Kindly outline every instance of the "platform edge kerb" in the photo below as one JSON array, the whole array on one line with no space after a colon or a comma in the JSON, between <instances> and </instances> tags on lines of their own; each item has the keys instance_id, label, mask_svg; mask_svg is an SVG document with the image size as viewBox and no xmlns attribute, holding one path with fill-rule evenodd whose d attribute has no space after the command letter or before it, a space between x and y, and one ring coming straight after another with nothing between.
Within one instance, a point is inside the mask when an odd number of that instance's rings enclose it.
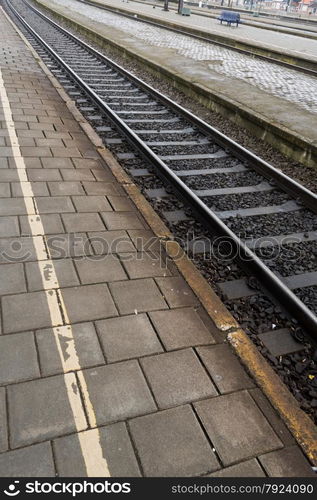
<instances>
[{"instance_id":1,"label":"platform edge kerb","mask_svg":"<svg viewBox=\"0 0 317 500\"><path fill-rule=\"evenodd\" d=\"M39 65L63 100L74 118L79 124L84 132L94 145L102 158L107 164L115 177L139 210L152 231L159 239L166 252L198 298L211 319L222 332L226 334L227 339L240 359L287 426L302 449L314 466L317 466L317 428L308 416L300 408L296 400L285 385L260 353L204 278L172 236L165 224L142 194L139 189L131 180L109 150L100 145L102 140L76 107L74 102L70 99L57 80L24 36L3 10L5 16L32 53Z\"/></svg>"},{"instance_id":2,"label":"platform edge kerb","mask_svg":"<svg viewBox=\"0 0 317 500\"><path fill-rule=\"evenodd\" d=\"M158 64L154 61L147 60L140 54L112 40L108 39L100 33L93 31L88 27L71 18L66 17L63 13L57 11L38 0L33 0L38 6L49 13L54 14L57 18L102 47L106 44L119 51L127 57L134 59L150 72L163 76L177 88L190 97L194 97L197 101L201 103L206 107L220 114L238 125L245 127L248 130L252 130L254 135L277 149L284 155L309 167L317 168L317 145L313 142L298 133L280 125L277 125L265 117L254 111L249 109L246 105L233 101L230 97L206 88L201 84L186 78L179 74L172 72L162 64Z\"/></svg>"}]
</instances>

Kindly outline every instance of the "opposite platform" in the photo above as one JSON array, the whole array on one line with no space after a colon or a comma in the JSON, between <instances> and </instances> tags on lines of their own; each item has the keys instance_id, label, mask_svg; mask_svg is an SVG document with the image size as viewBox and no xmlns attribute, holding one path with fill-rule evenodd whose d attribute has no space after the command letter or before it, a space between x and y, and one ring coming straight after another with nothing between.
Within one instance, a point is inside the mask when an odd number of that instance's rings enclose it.
<instances>
[{"instance_id":1,"label":"opposite platform","mask_svg":"<svg viewBox=\"0 0 317 500\"><path fill-rule=\"evenodd\" d=\"M173 263L165 255L147 224L80 127L26 45L0 10L0 28L5 37L0 56L1 127L0 132L0 283L1 305L0 367L0 476L265 476L314 476L311 467L287 429L224 340L224 333L216 327Z\"/></svg>"}]
</instances>

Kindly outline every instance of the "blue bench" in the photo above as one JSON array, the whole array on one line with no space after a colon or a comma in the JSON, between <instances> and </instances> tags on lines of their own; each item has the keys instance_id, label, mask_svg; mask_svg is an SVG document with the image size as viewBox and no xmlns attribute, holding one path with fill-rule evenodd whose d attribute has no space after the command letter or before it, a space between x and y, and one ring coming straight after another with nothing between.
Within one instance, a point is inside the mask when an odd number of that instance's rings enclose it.
<instances>
[{"instance_id":1,"label":"blue bench","mask_svg":"<svg viewBox=\"0 0 317 500\"><path fill-rule=\"evenodd\" d=\"M222 11L220 15L217 19L221 21L221 25L223 21L227 22L228 25L232 23L236 23L237 28L240 21L240 14L232 11Z\"/></svg>"}]
</instances>

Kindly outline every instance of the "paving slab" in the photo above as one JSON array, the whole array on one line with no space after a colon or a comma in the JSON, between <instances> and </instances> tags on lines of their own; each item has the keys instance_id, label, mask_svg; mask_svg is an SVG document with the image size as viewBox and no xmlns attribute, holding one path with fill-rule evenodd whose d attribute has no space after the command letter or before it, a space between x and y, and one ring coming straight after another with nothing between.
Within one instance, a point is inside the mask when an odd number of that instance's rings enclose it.
<instances>
[{"instance_id":1,"label":"paving slab","mask_svg":"<svg viewBox=\"0 0 317 500\"><path fill-rule=\"evenodd\" d=\"M55 477L55 469L53 456L50 442L45 442L17 450L7 452L0 455L0 477L10 477L14 478L21 477Z\"/></svg>"},{"instance_id":2,"label":"paving slab","mask_svg":"<svg viewBox=\"0 0 317 500\"><path fill-rule=\"evenodd\" d=\"M72 196L72 200L77 212L93 212L108 211L112 211L112 207L105 196L90 195L92 196Z\"/></svg>"},{"instance_id":3,"label":"paving slab","mask_svg":"<svg viewBox=\"0 0 317 500\"><path fill-rule=\"evenodd\" d=\"M73 323L84 321L90 321L115 316L119 315L108 289L107 285L103 284L99 284L97 285L88 285L77 287L63 288L61 292L67 311L70 321Z\"/></svg>"},{"instance_id":4,"label":"paving slab","mask_svg":"<svg viewBox=\"0 0 317 500\"><path fill-rule=\"evenodd\" d=\"M24 293L17 295L6 296L2 298L3 331L6 333L21 332L38 328L47 327L51 325L51 319L50 312L48 308L47 297L46 292L42 292Z\"/></svg>"},{"instance_id":5,"label":"paving slab","mask_svg":"<svg viewBox=\"0 0 317 500\"><path fill-rule=\"evenodd\" d=\"M95 412L97 425L102 425L153 412L157 409L148 386L140 368L136 361L126 361L123 362L84 371L84 376Z\"/></svg>"},{"instance_id":6,"label":"paving slab","mask_svg":"<svg viewBox=\"0 0 317 500\"><path fill-rule=\"evenodd\" d=\"M86 257L76 260L76 267L81 283L86 284L109 282L124 280L127 277L123 267L119 259L115 256L110 254L111 255L105 255Z\"/></svg>"},{"instance_id":7,"label":"paving slab","mask_svg":"<svg viewBox=\"0 0 317 500\"><path fill-rule=\"evenodd\" d=\"M130 279L134 279L151 277L166 276L170 276L171 274L166 257L167 256L137 252L131 254L125 253L120 256L121 261Z\"/></svg>"},{"instance_id":8,"label":"paving slab","mask_svg":"<svg viewBox=\"0 0 317 500\"><path fill-rule=\"evenodd\" d=\"M133 212L113 212L109 213L105 212L107 213L102 213L102 217L106 226L110 230L115 230L126 229L124 230L133 229L145 229L145 224L138 215Z\"/></svg>"},{"instance_id":9,"label":"paving slab","mask_svg":"<svg viewBox=\"0 0 317 500\"><path fill-rule=\"evenodd\" d=\"M31 237L15 237L11 238L0 238L0 263L4 263L8 264L10 263L25 262L30 261L37 260L37 256L35 248L35 243L43 248L43 257L44 255L44 244L41 246L42 238L40 237L35 238Z\"/></svg>"},{"instance_id":10,"label":"paving slab","mask_svg":"<svg viewBox=\"0 0 317 500\"><path fill-rule=\"evenodd\" d=\"M98 255L111 253L114 254L136 251L136 250L127 232L123 230L114 230L112 231L90 232L88 234L91 245L94 250L94 253Z\"/></svg>"},{"instance_id":11,"label":"paving slab","mask_svg":"<svg viewBox=\"0 0 317 500\"><path fill-rule=\"evenodd\" d=\"M198 347L197 352L216 386L221 393L226 393L254 387L254 383L243 368L237 357L233 353L231 349L228 345L220 344L221 345ZM230 366L230 370L228 370L228 366Z\"/></svg>"},{"instance_id":12,"label":"paving slab","mask_svg":"<svg viewBox=\"0 0 317 500\"><path fill-rule=\"evenodd\" d=\"M31 332L17 334L0 336L0 385L4 385L32 379L40 377L40 373L36 348L33 335Z\"/></svg>"},{"instance_id":13,"label":"paving slab","mask_svg":"<svg viewBox=\"0 0 317 500\"><path fill-rule=\"evenodd\" d=\"M59 286L63 287L79 285L79 280L76 273L75 267L71 259L58 259L53 265L51 261L43 261L41 266L44 270L44 277L50 284L50 277L54 271L58 281L54 283L56 287ZM47 283L43 279L37 262L25 263L25 267L28 285L28 289L31 291L36 291L45 289Z\"/></svg>"},{"instance_id":14,"label":"paving slab","mask_svg":"<svg viewBox=\"0 0 317 500\"><path fill-rule=\"evenodd\" d=\"M41 214L54 213L54 214L58 213L62 213L75 212L75 209L73 205L70 197L61 196L59 197L36 197L35 199L38 209Z\"/></svg>"},{"instance_id":15,"label":"paving slab","mask_svg":"<svg viewBox=\"0 0 317 500\"><path fill-rule=\"evenodd\" d=\"M75 257L88 255L92 255L93 251L91 247L86 233L72 233L68 234L64 234L46 235L45 238L46 243L49 250L50 257L53 259L58 259L70 257Z\"/></svg>"},{"instance_id":16,"label":"paving slab","mask_svg":"<svg viewBox=\"0 0 317 500\"><path fill-rule=\"evenodd\" d=\"M57 327L54 332L53 329L47 329L36 331L36 340L39 354L39 358L41 369L43 376L47 376L57 374L63 372L63 366L61 360L59 351L56 344L55 335L57 335L62 349L63 358L66 363L70 361L71 353L72 348L75 346L77 355L82 368L86 368L99 365L105 363L104 357L101 350L93 323L81 323L70 326ZM75 368L70 363L68 372Z\"/></svg>"},{"instance_id":17,"label":"paving slab","mask_svg":"<svg viewBox=\"0 0 317 500\"><path fill-rule=\"evenodd\" d=\"M161 409L167 408L214 396L218 394L215 388L193 350L188 349L175 352L166 353L155 356L148 357L141 360L141 364L159 407Z\"/></svg>"},{"instance_id":18,"label":"paving slab","mask_svg":"<svg viewBox=\"0 0 317 500\"><path fill-rule=\"evenodd\" d=\"M198 345L214 343L215 341L212 335L196 312L194 308L182 308L165 311L158 311L149 313L151 319L165 348L171 350Z\"/></svg>"},{"instance_id":19,"label":"paving slab","mask_svg":"<svg viewBox=\"0 0 317 500\"><path fill-rule=\"evenodd\" d=\"M261 463L268 475L272 477L312 477L316 478L316 475L309 463L298 447L293 446L289 448L285 448L282 450L278 450L259 457Z\"/></svg>"},{"instance_id":20,"label":"paving slab","mask_svg":"<svg viewBox=\"0 0 317 500\"><path fill-rule=\"evenodd\" d=\"M85 430L87 426L86 419L80 398L80 394L74 373L70 373L65 375L61 375L13 385L8 387L8 397L9 419L10 439L11 447L15 448L24 446L81 430ZM74 395L79 413L76 424L73 415L68 398L65 384L66 378L70 385L74 386Z\"/></svg>"},{"instance_id":21,"label":"paving slab","mask_svg":"<svg viewBox=\"0 0 317 500\"><path fill-rule=\"evenodd\" d=\"M112 477L137 477L141 475L129 436L126 427L124 423L116 423L99 429L100 442L102 450L107 459L108 468ZM53 443L56 460L56 464L59 476L64 477L83 477L87 475L85 465L81 456L80 443L77 435L72 435L56 439ZM89 440L89 435L95 432L94 430L88 430L83 433Z\"/></svg>"},{"instance_id":22,"label":"paving slab","mask_svg":"<svg viewBox=\"0 0 317 500\"><path fill-rule=\"evenodd\" d=\"M190 406L183 406L158 413L133 419L130 423L131 434L136 445L145 475L152 477L172 477L197 476L219 469L220 465L208 442Z\"/></svg>"},{"instance_id":23,"label":"paving slab","mask_svg":"<svg viewBox=\"0 0 317 500\"><path fill-rule=\"evenodd\" d=\"M106 358L108 362L115 362L162 352L162 347L150 322L146 314L134 315L110 319L96 322L96 327Z\"/></svg>"},{"instance_id":24,"label":"paving slab","mask_svg":"<svg viewBox=\"0 0 317 500\"><path fill-rule=\"evenodd\" d=\"M156 310L167 309L168 307L161 293L155 283L153 279L141 279L137 280L125 281L110 284L109 286L115 302L121 315L130 314L137 312L144 312Z\"/></svg>"},{"instance_id":25,"label":"paving slab","mask_svg":"<svg viewBox=\"0 0 317 500\"><path fill-rule=\"evenodd\" d=\"M0 238L7 237L18 236L20 233L18 221L18 217L5 217L1 216L0 219Z\"/></svg>"},{"instance_id":26,"label":"paving slab","mask_svg":"<svg viewBox=\"0 0 317 500\"><path fill-rule=\"evenodd\" d=\"M4 295L12 293L18 293L26 291L26 283L24 275L23 265L19 263L0 265L0 295Z\"/></svg>"},{"instance_id":27,"label":"paving slab","mask_svg":"<svg viewBox=\"0 0 317 500\"><path fill-rule=\"evenodd\" d=\"M65 225L66 231L70 233L74 232L97 231L101 231L105 229L105 227L98 213L78 213L74 214L62 214L63 221Z\"/></svg>"},{"instance_id":28,"label":"paving slab","mask_svg":"<svg viewBox=\"0 0 317 500\"><path fill-rule=\"evenodd\" d=\"M79 195L85 195L85 192L80 182L76 181L65 181L59 182L55 181L57 182L48 182L48 186L51 194L52 196ZM53 170L46 170L47 172L51 172Z\"/></svg>"},{"instance_id":29,"label":"paving slab","mask_svg":"<svg viewBox=\"0 0 317 500\"><path fill-rule=\"evenodd\" d=\"M283 445L263 415L257 407L246 390L222 396L208 400L195 403L196 410L210 438L224 465L227 466L263 453L268 452L283 447Z\"/></svg>"},{"instance_id":30,"label":"paving slab","mask_svg":"<svg viewBox=\"0 0 317 500\"><path fill-rule=\"evenodd\" d=\"M199 303L196 297L190 288L182 277L168 277L166 278L157 278L156 281L166 300L171 308L191 306L198 306Z\"/></svg>"}]
</instances>

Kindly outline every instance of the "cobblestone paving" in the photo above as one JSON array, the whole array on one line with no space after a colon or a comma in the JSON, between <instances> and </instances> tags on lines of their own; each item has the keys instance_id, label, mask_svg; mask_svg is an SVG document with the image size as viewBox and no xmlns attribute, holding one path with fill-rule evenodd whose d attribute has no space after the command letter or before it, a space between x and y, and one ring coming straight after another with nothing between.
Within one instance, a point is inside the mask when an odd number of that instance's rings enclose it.
<instances>
[{"instance_id":1,"label":"cobblestone paving","mask_svg":"<svg viewBox=\"0 0 317 500\"><path fill-rule=\"evenodd\" d=\"M114 28L124 31L130 35L142 40L147 44L162 48L167 48L176 50L178 54L197 61L205 61L209 66L211 70L224 75L240 79L275 96L280 97L294 103L303 108L317 114L317 80L313 77L303 75L296 71L286 69L280 66L256 59L206 42L202 42L164 29L151 26L141 22L135 22L121 16L88 6L82 5L77 0L54 0L54 3L76 10L80 14L87 16L91 20L103 23Z\"/></svg>"}]
</instances>

